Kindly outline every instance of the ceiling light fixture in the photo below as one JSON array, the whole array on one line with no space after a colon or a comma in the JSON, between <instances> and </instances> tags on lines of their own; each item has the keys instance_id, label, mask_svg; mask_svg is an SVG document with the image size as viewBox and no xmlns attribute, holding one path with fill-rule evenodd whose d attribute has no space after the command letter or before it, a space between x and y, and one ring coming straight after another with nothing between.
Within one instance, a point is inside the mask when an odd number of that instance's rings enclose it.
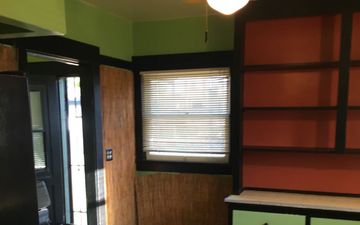
<instances>
[{"instance_id":1,"label":"ceiling light fixture","mask_svg":"<svg viewBox=\"0 0 360 225\"><path fill-rule=\"evenodd\" d=\"M207 4L208 3L210 7L219 12L226 15L230 15L234 13L244 7L250 1L248 0L207 0Z\"/></svg>"}]
</instances>

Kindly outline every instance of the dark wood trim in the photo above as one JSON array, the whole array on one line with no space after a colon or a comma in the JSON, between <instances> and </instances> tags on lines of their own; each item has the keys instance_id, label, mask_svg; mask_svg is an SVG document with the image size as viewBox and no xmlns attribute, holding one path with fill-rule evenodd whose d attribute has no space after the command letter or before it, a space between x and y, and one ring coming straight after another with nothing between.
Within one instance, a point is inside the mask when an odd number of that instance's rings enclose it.
<instances>
[{"instance_id":1,"label":"dark wood trim","mask_svg":"<svg viewBox=\"0 0 360 225\"><path fill-rule=\"evenodd\" d=\"M348 106L348 110L360 110L360 106Z\"/></svg>"},{"instance_id":2,"label":"dark wood trim","mask_svg":"<svg viewBox=\"0 0 360 225\"><path fill-rule=\"evenodd\" d=\"M81 103L83 114L83 130L84 144L85 166L86 180L88 217L89 225L104 223L98 220L104 217L104 212L100 211L104 208L100 203L105 204L104 188L103 167L102 134L101 102L100 91L100 79L99 66L96 64L80 64L82 70L80 74L81 96ZM103 216L98 216L99 214L103 214ZM98 195L103 194L103 197Z\"/></svg>"},{"instance_id":3,"label":"dark wood trim","mask_svg":"<svg viewBox=\"0 0 360 225\"><path fill-rule=\"evenodd\" d=\"M335 61L333 62L321 62L303 63L299 63L279 64L273 64L253 65L245 65L244 68L245 73L246 72L271 71L286 71L290 70L294 71L295 70L299 71L308 70L317 70L334 68L338 68L339 64L340 63Z\"/></svg>"},{"instance_id":4,"label":"dark wood trim","mask_svg":"<svg viewBox=\"0 0 360 225\"><path fill-rule=\"evenodd\" d=\"M360 60L354 60L352 61L351 62L351 66L354 67L359 67L360 65Z\"/></svg>"},{"instance_id":5,"label":"dark wood trim","mask_svg":"<svg viewBox=\"0 0 360 225\"><path fill-rule=\"evenodd\" d=\"M5 39L1 39L0 42L1 43L12 45L20 49L24 49L31 52L36 53L48 55L48 56L58 58L62 60L71 62L75 62L79 60L83 62L94 63L98 63L99 53L99 48L94 46L73 40L64 37L58 36L47 36L43 37L31 37L25 38Z\"/></svg>"},{"instance_id":6,"label":"dark wood trim","mask_svg":"<svg viewBox=\"0 0 360 225\"><path fill-rule=\"evenodd\" d=\"M25 50L21 48L16 50L18 51L18 70L21 71L26 71L27 63L27 54Z\"/></svg>"},{"instance_id":7,"label":"dark wood trim","mask_svg":"<svg viewBox=\"0 0 360 225\"><path fill-rule=\"evenodd\" d=\"M307 215L305 219L305 225L311 225L311 217Z\"/></svg>"},{"instance_id":8,"label":"dark wood trim","mask_svg":"<svg viewBox=\"0 0 360 225\"><path fill-rule=\"evenodd\" d=\"M345 152L345 154L360 154L360 148L347 148Z\"/></svg>"},{"instance_id":9,"label":"dark wood trim","mask_svg":"<svg viewBox=\"0 0 360 225\"><path fill-rule=\"evenodd\" d=\"M233 211L234 209L232 204L228 204L228 223L229 225L233 225Z\"/></svg>"},{"instance_id":10,"label":"dark wood trim","mask_svg":"<svg viewBox=\"0 0 360 225\"><path fill-rule=\"evenodd\" d=\"M231 173L231 166L228 164L221 164L195 163L175 162L157 161L153 161L145 160L137 163L137 170L140 171L153 171L168 172L191 173L207 174L211 174L230 175Z\"/></svg>"},{"instance_id":11,"label":"dark wood trim","mask_svg":"<svg viewBox=\"0 0 360 225\"><path fill-rule=\"evenodd\" d=\"M233 59L231 51L220 52L198 53L177 54L171 55L143 56L133 57L134 71L135 108L135 124L136 146L136 162L137 170L142 171L154 171L173 172L196 173L221 174L231 174L231 168L230 163L226 164L217 164L176 162L158 161L148 161L143 151L142 130L142 114L141 91L141 81L140 72L150 70L169 70L182 69L205 68L227 67L231 67L231 63Z\"/></svg>"},{"instance_id":12,"label":"dark wood trim","mask_svg":"<svg viewBox=\"0 0 360 225\"><path fill-rule=\"evenodd\" d=\"M112 57L101 55L99 57L99 64L101 64L115 67L120 68L131 70L133 70L133 64L132 62L119 59L114 58Z\"/></svg>"},{"instance_id":13,"label":"dark wood trim","mask_svg":"<svg viewBox=\"0 0 360 225\"><path fill-rule=\"evenodd\" d=\"M31 71L36 74L38 75L45 76L53 75L59 77L64 77L79 76L80 72L81 71L79 66L66 64L59 62L51 61L53 62L42 62L28 63L27 66L27 71Z\"/></svg>"},{"instance_id":14,"label":"dark wood trim","mask_svg":"<svg viewBox=\"0 0 360 225\"><path fill-rule=\"evenodd\" d=\"M136 164L137 170L141 170L141 163L147 160L143 151L143 135L142 130L143 132L142 119L142 105L141 98L142 100L141 85L141 80L140 71L136 70L134 72L134 93L135 113L135 132L136 160Z\"/></svg>"},{"instance_id":15,"label":"dark wood trim","mask_svg":"<svg viewBox=\"0 0 360 225\"><path fill-rule=\"evenodd\" d=\"M335 144L337 152L344 152L346 147L346 133L347 117L348 101L349 83L350 63L351 51L352 29L352 25L353 15L351 11L346 11L342 13L341 24L341 41L340 56L339 73L338 96L338 106L336 124L336 137Z\"/></svg>"},{"instance_id":16,"label":"dark wood trim","mask_svg":"<svg viewBox=\"0 0 360 225\"><path fill-rule=\"evenodd\" d=\"M220 51L218 52L190 53L178 54L161 55L145 56L137 56L133 57L133 64L137 71L162 70L188 69L196 68L225 67L229 66L233 59L233 51Z\"/></svg>"},{"instance_id":17,"label":"dark wood trim","mask_svg":"<svg viewBox=\"0 0 360 225\"><path fill-rule=\"evenodd\" d=\"M244 85L244 73L243 69L244 63L245 35L245 20L241 17L236 17L235 24L235 37L234 42L235 50L232 62L233 62L231 69L231 102L230 125L230 160L232 167L233 187L232 194L239 194L243 187L242 175L243 171L243 153L241 147L243 144L243 107Z\"/></svg>"},{"instance_id":18,"label":"dark wood trim","mask_svg":"<svg viewBox=\"0 0 360 225\"><path fill-rule=\"evenodd\" d=\"M15 76L24 76L27 75L23 72L19 71L2 71L1 70L0 75Z\"/></svg>"}]
</instances>

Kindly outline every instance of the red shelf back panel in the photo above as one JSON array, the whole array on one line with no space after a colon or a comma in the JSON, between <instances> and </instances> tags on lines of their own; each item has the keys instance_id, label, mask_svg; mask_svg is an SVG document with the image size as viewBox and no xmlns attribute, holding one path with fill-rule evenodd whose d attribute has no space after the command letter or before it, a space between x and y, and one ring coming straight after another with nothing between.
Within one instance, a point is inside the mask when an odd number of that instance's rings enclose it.
<instances>
[{"instance_id":1,"label":"red shelf back panel","mask_svg":"<svg viewBox=\"0 0 360 225\"><path fill-rule=\"evenodd\" d=\"M360 155L321 154L301 153L268 153L248 152L244 152L244 175L243 179L244 187L290 190L296 190L318 192L349 193L350 194L360 194Z\"/></svg>"},{"instance_id":2,"label":"red shelf back panel","mask_svg":"<svg viewBox=\"0 0 360 225\"><path fill-rule=\"evenodd\" d=\"M281 71L249 72L245 74L244 83L244 103L245 107L266 106L336 106L337 102L338 69L321 69L323 70L309 71Z\"/></svg>"},{"instance_id":3,"label":"red shelf back panel","mask_svg":"<svg viewBox=\"0 0 360 225\"><path fill-rule=\"evenodd\" d=\"M357 150L355 149L360 150L360 110L351 110L349 111L348 112L347 127L346 144L346 148L349 150L347 151Z\"/></svg>"},{"instance_id":4,"label":"red shelf back panel","mask_svg":"<svg viewBox=\"0 0 360 225\"><path fill-rule=\"evenodd\" d=\"M360 106L360 68L356 67L354 67L350 69L349 94L349 103L347 103L351 106Z\"/></svg>"},{"instance_id":5,"label":"red shelf back panel","mask_svg":"<svg viewBox=\"0 0 360 225\"><path fill-rule=\"evenodd\" d=\"M336 111L250 111L244 113L244 146L268 146L279 147L328 148L333 148L335 144Z\"/></svg>"},{"instance_id":6,"label":"red shelf back panel","mask_svg":"<svg viewBox=\"0 0 360 225\"><path fill-rule=\"evenodd\" d=\"M360 60L360 12L356 12L358 13L354 13L353 18L353 23L352 40L351 60Z\"/></svg>"},{"instance_id":7,"label":"red shelf back panel","mask_svg":"<svg viewBox=\"0 0 360 225\"><path fill-rule=\"evenodd\" d=\"M337 14L336 16L322 16L272 20L260 21L254 21L247 23L246 27L245 48L245 65L264 64L304 63L311 62L337 61L339 59L340 39L340 28L341 18Z\"/></svg>"},{"instance_id":8,"label":"red shelf back panel","mask_svg":"<svg viewBox=\"0 0 360 225\"><path fill-rule=\"evenodd\" d=\"M348 112L346 140L346 146L349 152L352 149L360 149L360 110L349 110ZM360 68L356 67L352 68L351 67L350 74L349 97L349 105L352 106L360 106Z\"/></svg>"}]
</instances>

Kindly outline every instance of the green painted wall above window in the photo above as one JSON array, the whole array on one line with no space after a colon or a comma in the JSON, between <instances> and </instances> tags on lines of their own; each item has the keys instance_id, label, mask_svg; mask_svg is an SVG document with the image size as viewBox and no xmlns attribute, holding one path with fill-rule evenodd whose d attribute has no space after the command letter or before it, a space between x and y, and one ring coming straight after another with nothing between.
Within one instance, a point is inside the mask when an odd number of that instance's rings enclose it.
<instances>
[{"instance_id":1,"label":"green painted wall above window","mask_svg":"<svg viewBox=\"0 0 360 225\"><path fill-rule=\"evenodd\" d=\"M66 37L93 45L98 46L101 54L112 57L127 60L131 60L131 56L133 55L133 40L132 21L111 14L97 7L82 2L78 0L65 0L66 12L67 32Z\"/></svg>"},{"instance_id":2,"label":"green painted wall above window","mask_svg":"<svg viewBox=\"0 0 360 225\"><path fill-rule=\"evenodd\" d=\"M0 0L0 17L13 20L19 22L24 23L31 26L35 26L58 34L65 34L66 30L65 13L64 0Z\"/></svg>"},{"instance_id":3,"label":"green painted wall above window","mask_svg":"<svg viewBox=\"0 0 360 225\"><path fill-rule=\"evenodd\" d=\"M204 52L212 51L233 50L234 21L234 17L218 16L209 16L209 25L208 42L205 43L204 39L205 23L205 17L200 17L177 19L160 21L140 22L134 22L134 56L146 55L169 54L181 53Z\"/></svg>"},{"instance_id":4,"label":"green painted wall above window","mask_svg":"<svg viewBox=\"0 0 360 225\"><path fill-rule=\"evenodd\" d=\"M216 15L209 16L209 27L208 42L204 43L205 16L188 18L141 22L137 21L132 21L118 15L114 15L103 9L92 5L81 0L0 0L0 17L8 18L26 24L30 24L53 32L59 34L65 34L65 37L99 47L101 54L112 57L130 61L132 56L169 54L216 51L229 50L233 50L233 37L234 19L231 17Z\"/></svg>"}]
</instances>

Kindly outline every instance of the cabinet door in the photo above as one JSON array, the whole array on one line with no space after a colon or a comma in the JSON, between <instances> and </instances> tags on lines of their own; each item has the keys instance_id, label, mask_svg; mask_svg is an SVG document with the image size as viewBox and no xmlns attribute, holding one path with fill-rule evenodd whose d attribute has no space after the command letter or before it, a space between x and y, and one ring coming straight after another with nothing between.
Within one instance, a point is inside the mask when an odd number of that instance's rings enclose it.
<instances>
[{"instance_id":1,"label":"cabinet door","mask_svg":"<svg viewBox=\"0 0 360 225\"><path fill-rule=\"evenodd\" d=\"M331 219L315 218L311 218L311 225L360 225L360 221L341 220Z\"/></svg>"},{"instance_id":2,"label":"cabinet door","mask_svg":"<svg viewBox=\"0 0 360 225\"><path fill-rule=\"evenodd\" d=\"M258 212L246 211L234 210L233 213L233 225L262 225L266 224L271 225L305 225L305 216L295 215L272 213Z\"/></svg>"}]
</instances>

